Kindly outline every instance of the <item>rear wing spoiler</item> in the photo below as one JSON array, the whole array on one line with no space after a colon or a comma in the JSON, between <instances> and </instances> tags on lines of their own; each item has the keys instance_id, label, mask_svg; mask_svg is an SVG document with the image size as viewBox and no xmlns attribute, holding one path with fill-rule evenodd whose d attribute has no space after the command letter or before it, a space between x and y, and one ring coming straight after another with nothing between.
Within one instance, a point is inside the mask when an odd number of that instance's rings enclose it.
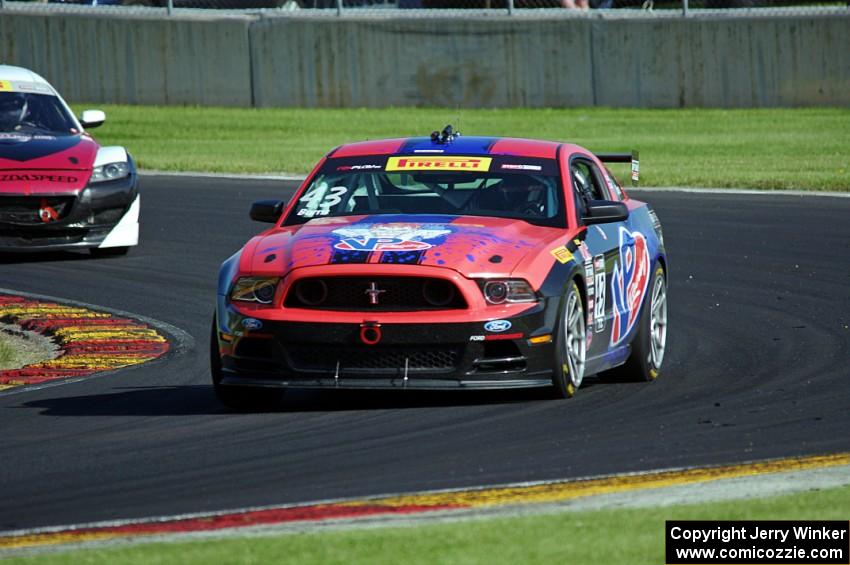
<instances>
[{"instance_id":1,"label":"rear wing spoiler","mask_svg":"<svg viewBox=\"0 0 850 565\"><path fill-rule=\"evenodd\" d=\"M631 182L632 186L637 186L639 178L639 153L636 149L629 153L610 153L594 154L598 159L604 163L631 163Z\"/></svg>"}]
</instances>

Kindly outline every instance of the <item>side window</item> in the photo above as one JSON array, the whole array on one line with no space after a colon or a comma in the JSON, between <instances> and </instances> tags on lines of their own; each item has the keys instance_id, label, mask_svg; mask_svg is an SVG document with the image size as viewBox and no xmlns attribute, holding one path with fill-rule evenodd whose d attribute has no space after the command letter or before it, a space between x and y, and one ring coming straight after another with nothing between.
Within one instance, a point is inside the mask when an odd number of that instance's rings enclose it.
<instances>
[{"instance_id":1,"label":"side window","mask_svg":"<svg viewBox=\"0 0 850 565\"><path fill-rule=\"evenodd\" d=\"M570 165L573 189L576 200L576 206L580 216L585 214L587 203L592 200L604 200L609 198L608 192L602 185L602 177L596 165L587 159L577 158L572 160Z\"/></svg>"},{"instance_id":2,"label":"side window","mask_svg":"<svg viewBox=\"0 0 850 565\"><path fill-rule=\"evenodd\" d=\"M622 189L617 180L611 173L607 168L604 172L605 179L610 191L611 195L617 200L623 200L624 196Z\"/></svg>"}]
</instances>

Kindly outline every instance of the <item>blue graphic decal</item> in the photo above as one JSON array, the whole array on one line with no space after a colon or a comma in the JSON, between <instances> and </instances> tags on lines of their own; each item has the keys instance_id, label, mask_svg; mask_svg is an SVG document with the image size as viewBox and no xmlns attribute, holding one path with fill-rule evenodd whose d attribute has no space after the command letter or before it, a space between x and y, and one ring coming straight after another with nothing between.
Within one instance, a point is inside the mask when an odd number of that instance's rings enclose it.
<instances>
[{"instance_id":1,"label":"blue graphic decal","mask_svg":"<svg viewBox=\"0 0 850 565\"><path fill-rule=\"evenodd\" d=\"M610 342L612 346L619 345L634 327L648 287L650 263L648 247L645 236L638 231L630 232L622 226L619 231L619 255L614 267L611 279L612 300L614 313Z\"/></svg>"},{"instance_id":2,"label":"blue graphic decal","mask_svg":"<svg viewBox=\"0 0 850 565\"><path fill-rule=\"evenodd\" d=\"M441 153L432 153L436 155L442 154L447 155L485 155L489 154L490 148L499 138L477 137L467 137L461 136L456 138L449 143L443 144L437 144L431 141L430 138L420 139L411 139L402 146L397 154L414 153L421 157L423 151L441 151Z\"/></svg>"},{"instance_id":3,"label":"blue graphic decal","mask_svg":"<svg viewBox=\"0 0 850 565\"><path fill-rule=\"evenodd\" d=\"M367 263L371 254L369 251L345 251L336 249L333 254L330 262L333 264L354 264Z\"/></svg>"},{"instance_id":4,"label":"blue graphic decal","mask_svg":"<svg viewBox=\"0 0 850 565\"><path fill-rule=\"evenodd\" d=\"M425 216L394 216L388 215L373 218L369 221L363 221L333 230L332 234L339 238L333 245L334 251L331 263L343 263L364 262L369 259L363 255L373 252L385 253L380 262L389 263L416 263L421 261L423 252L444 242L447 235L453 231L445 222L453 217L439 216L433 218Z\"/></svg>"},{"instance_id":5,"label":"blue graphic decal","mask_svg":"<svg viewBox=\"0 0 850 565\"><path fill-rule=\"evenodd\" d=\"M381 257L380 263L397 264L418 264L420 261L424 253L423 251L396 251L394 252L384 252Z\"/></svg>"}]
</instances>

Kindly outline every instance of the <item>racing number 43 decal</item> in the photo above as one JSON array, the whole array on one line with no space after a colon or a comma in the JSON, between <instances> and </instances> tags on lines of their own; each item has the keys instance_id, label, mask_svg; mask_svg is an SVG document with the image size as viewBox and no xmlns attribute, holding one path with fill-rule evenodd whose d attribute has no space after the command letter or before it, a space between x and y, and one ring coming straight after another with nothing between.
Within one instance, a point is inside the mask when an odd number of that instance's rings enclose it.
<instances>
[{"instance_id":1,"label":"racing number 43 decal","mask_svg":"<svg viewBox=\"0 0 850 565\"><path fill-rule=\"evenodd\" d=\"M650 265L649 253L645 236L639 232L632 232L621 226L619 233L619 256L615 264L611 280L611 289L613 308L613 319L610 342L612 346L618 345L629 333L635 325L648 286Z\"/></svg>"},{"instance_id":2,"label":"racing number 43 decal","mask_svg":"<svg viewBox=\"0 0 850 565\"><path fill-rule=\"evenodd\" d=\"M342 196L346 194L348 190L345 186L336 186L328 188L327 183L322 183L317 188L301 198L299 201L305 204L298 210L297 215L306 217L325 216L329 215L331 208L338 205L342 200Z\"/></svg>"}]
</instances>

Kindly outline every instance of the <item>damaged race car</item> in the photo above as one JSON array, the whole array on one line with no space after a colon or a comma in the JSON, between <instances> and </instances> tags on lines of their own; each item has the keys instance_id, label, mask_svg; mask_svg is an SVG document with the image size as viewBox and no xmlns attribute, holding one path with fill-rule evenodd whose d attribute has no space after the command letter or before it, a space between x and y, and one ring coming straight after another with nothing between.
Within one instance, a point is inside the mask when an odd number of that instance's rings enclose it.
<instances>
[{"instance_id":1,"label":"damaged race car","mask_svg":"<svg viewBox=\"0 0 850 565\"><path fill-rule=\"evenodd\" d=\"M105 122L105 114L98 110L85 110L78 120L56 90L39 75L19 67L0 65L0 252L20 252L89 249L94 255L122 255L138 243L140 202L135 162L123 147L101 147L83 128L96 128Z\"/></svg>"},{"instance_id":2,"label":"damaged race car","mask_svg":"<svg viewBox=\"0 0 850 565\"><path fill-rule=\"evenodd\" d=\"M586 376L616 368L632 379L650 381L658 376L665 354L667 330L667 264L660 221L650 206L630 197L603 163L631 162L633 182L638 180L638 154L596 155L577 145L524 139L458 136L449 127L428 137L361 142L338 147L321 160L290 201L254 202L250 214L255 221L274 223L221 265L217 304L211 332L211 373L218 399L231 407L247 407L274 394L273 388L420 389L475 389L549 387L560 397L572 397Z\"/></svg>"}]
</instances>

